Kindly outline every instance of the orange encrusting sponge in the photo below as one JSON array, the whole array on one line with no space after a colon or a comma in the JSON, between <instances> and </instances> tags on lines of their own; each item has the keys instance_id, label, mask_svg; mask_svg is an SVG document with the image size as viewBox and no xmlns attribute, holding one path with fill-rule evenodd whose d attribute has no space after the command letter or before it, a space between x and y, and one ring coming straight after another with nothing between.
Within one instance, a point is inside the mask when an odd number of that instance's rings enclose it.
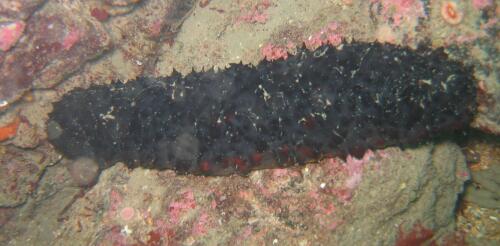
<instances>
[{"instance_id":1,"label":"orange encrusting sponge","mask_svg":"<svg viewBox=\"0 0 500 246\"><path fill-rule=\"evenodd\" d=\"M4 141L16 135L17 130L20 123L21 122L19 118L17 116L12 122L7 124L8 125L2 126L0 128L0 142L3 141Z\"/></svg>"}]
</instances>

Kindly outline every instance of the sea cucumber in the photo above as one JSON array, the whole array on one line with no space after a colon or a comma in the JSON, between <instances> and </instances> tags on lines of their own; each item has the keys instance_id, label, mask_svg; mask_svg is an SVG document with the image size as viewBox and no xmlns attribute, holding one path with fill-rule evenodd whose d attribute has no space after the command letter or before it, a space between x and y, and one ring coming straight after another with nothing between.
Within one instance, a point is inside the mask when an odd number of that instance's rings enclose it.
<instances>
[{"instance_id":1,"label":"sea cucumber","mask_svg":"<svg viewBox=\"0 0 500 246\"><path fill-rule=\"evenodd\" d=\"M468 126L476 111L476 84L471 68L449 59L442 49L423 47L417 49L377 43L353 42L344 44L337 48L325 45L313 51L302 48L288 58L270 62L265 60L256 65L233 64L222 70L194 71L184 76L176 72L166 78L152 78L144 77L125 83L117 81L107 85L94 85L87 89L74 89L53 105L47 128L50 142L69 159L87 157L97 160L102 170L119 161L126 163L130 168L139 167L175 170L179 173L210 175L245 174L254 169L295 165L330 156L362 156L366 150L394 146L411 146L431 139L436 136L462 130Z\"/></svg>"}]
</instances>

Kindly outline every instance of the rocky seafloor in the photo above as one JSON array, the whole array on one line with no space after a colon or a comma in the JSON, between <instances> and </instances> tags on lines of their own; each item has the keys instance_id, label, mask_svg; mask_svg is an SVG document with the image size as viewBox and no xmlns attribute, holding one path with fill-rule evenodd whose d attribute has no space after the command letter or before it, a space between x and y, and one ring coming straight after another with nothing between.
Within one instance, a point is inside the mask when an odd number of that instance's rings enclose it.
<instances>
[{"instance_id":1,"label":"rocky seafloor","mask_svg":"<svg viewBox=\"0 0 500 246\"><path fill-rule=\"evenodd\" d=\"M498 23L499 7L495 1L483 0L450 1L396 0L320 0L306 1L252 0L148 1L144 0L38 1L13 0L0 3L0 240L5 245L67 245L69 241L77 245L215 245L234 244L255 245L396 245L447 244L494 245L500 238L498 181L500 119L498 69ZM119 163L97 175L99 169L90 161L72 161L56 151L47 139L47 124L52 104L74 89L106 84L116 80L127 81L141 76L164 77L176 70L183 74L212 67L222 68L232 63L256 64L263 59L272 60L286 58L303 44L310 50L325 44L336 46L352 40L366 42L385 42L414 48L423 43L436 48L443 47L449 57L474 68L478 91L477 99L478 111L468 135L459 140L443 139L406 149L392 148L366 152L362 157L328 158L304 166L253 171L248 176L202 177L141 168L131 169Z\"/></svg>"}]
</instances>

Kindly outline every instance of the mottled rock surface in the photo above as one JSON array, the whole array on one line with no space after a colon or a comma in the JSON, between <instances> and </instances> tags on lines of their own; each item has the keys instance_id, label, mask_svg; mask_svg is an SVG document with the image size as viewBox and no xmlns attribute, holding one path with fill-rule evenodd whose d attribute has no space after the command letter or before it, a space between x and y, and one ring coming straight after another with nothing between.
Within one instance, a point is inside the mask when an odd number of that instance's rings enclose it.
<instances>
[{"instance_id":1,"label":"mottled rock surface","mask_svg":"<svg viewBox=\"0 0 500 246\"><path fill-rule=\"evenodd\" d=\"M130 171L122 163L103 172L98 183L72 204L71 208L62 212L61 204L45 216L21 217L31 228L29 233L13 234L10 245L24 245L31 241L54 240L54 245L65 245L69 239L82 245L130 245L144 243L152 245L201 243L211 245L248 243L252 245L277 243L285 245L301 245L341 243L346 245L393 244L401 235L420 225L432 231L436 238L454 232L454 210L458 194L462 191L463 182L468 178L464 158L457 146L448 142L436 145L428 145L412 150L402 151L395 148L368 154L361 160L350 158L345 162L335 159L329 159L317 164L311 164L301 168L265 170L252 172L249 177L232 176L220 177L177 176L171 171L158 171L138 168ZM53 236L42 235L45 229L33 226L47 220L55 220L58 214L63 218L62 223L51 223ZM42 209L48 202L35 195L34 199Z\"/></svg>"},{"instance_id":2,"label":"mottled rock surface","mask_svg":"<svg viewBox=\"0 0 500 246\"><path fill-rule=\"evenodd\" d=\"M24 203L30 194L36 190L39 180L43 173L45 168L49 165L54 164L56 155L46 146L41 147L37 150L25 150L11 146L0 146L0 173L2 173L2 177L0 180L0 207L14 207Z\"/></svg>"},{"instance_id":3,"label":"mottled rock surface","mask_svg":"<svg viewBox=\"0 0 500 246\"><path fill-rule=\"evenodd\" d=\"M95 58L108 49L111 44L108 34L98 22L90 20L84 16L75 5L67 6L53 2L48 2L42 6L40 10L31 16L26 22L26 29L24 35L14 49L2 54L0 73L3 78L0 83L0 98L7 103L11 103L19 99L23 94L34 86L38 88L51 88L69 75L77 70L89 60Z\"/></svg>"}]
</instances>

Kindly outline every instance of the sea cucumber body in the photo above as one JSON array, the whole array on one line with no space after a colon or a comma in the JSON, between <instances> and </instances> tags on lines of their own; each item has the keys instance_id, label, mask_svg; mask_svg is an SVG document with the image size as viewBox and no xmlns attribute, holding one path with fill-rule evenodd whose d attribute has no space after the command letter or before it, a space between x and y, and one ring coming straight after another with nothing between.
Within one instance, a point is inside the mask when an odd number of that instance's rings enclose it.
<instances>
[{"instance_id":1,"label":"sea cucumber body","mask_svg":"<svg viewBox=\"0 0 500 246\"><path fill-rule=\"evenodd\" d=\"M103 169L120 160L131 167L142 166L148 168L173 169L181 173L216 175L247 172L254 169L299 164L326 156L361 156L367 149L416 144L439 134L461 129L469 124L475 112L475 84L471 70L458 62L449 60L443 51L424 48L416 50L385 44L357 42L343 45L341 49L323 46L314 51L302 49L286 60L262 61L257 65L231 64L227 69L193 72L183 76L177 73L165 78L141 78L126 83L116 82L109 85L96 85L86 89L77 89L65 95L61 101L55 103L49 124L49 137L54 146L69 158L90 157L99 160Z\"/></svg>"}]
</instances>

